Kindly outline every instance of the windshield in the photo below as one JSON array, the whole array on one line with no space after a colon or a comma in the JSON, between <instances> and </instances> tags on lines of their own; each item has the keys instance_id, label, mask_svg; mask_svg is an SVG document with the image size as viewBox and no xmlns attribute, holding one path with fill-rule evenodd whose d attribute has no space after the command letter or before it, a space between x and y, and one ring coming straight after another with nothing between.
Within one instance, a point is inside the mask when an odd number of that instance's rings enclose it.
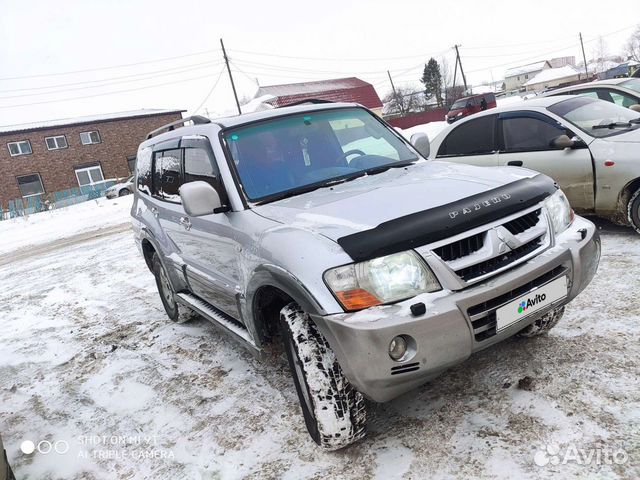
<instances>
[{"instance_id":1,"label":"windshield","mask_svg":"<svg viewBox=\"0 0 640 480\"><path fill-rule=\"evenodd\" d=\"M640 79L634 78L628 80L621 83L620 82L620 86L627 88L636 92L640 93Z\"/></svg>"},{"instance_id":2,"label":"windshield","mask_svg":"<svg viewBox=\"0 0 640 480\"><path fill-rule=\"evenodd\" d=\"M633 128L637 128L638 125L633 123L629 124L628 122L639 117L639 113L612 103L583 96L579 96L568 100L563 101L549 107L550 111L562 117L593 137L605 137L623 132Z\"/></svg>"},{"instance_id":3,"label":"windshield","mask_svg":"<svg viewBox=\"0 0 640 480\"><path fill-rule=\"evenodd\" d=\"M454 103L451 107L451 110L462 109L466 107L467 103L470 103L470 100L466 99L462 100L459 100Z\"/></svg>"},{"instance_id":4,"label":"windshield","mask_svg":"<svg viewBox=\"0 0 640 480\"><path fill-rule=\"evenodd\" d=\"M242 127L225 130L224 136L243 190L250 201L274 200L333 183L407 164L418 159L415 153L397 136L366 110L359 108L349 108L311 112L272 119Z\"/></svg>"}]
</instances>

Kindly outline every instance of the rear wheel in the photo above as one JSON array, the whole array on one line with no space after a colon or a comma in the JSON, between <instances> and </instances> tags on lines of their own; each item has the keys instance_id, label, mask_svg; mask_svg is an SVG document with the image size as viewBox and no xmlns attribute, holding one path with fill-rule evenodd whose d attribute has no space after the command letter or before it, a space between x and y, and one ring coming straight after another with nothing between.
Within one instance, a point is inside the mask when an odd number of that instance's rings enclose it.
<instances>
[{"instance_id":1,"label":"rear wheel","mask_svg":"<svg viewBox=\"0 0 640 480\"><path fill-rule=\"evenodd\" d=\"M163 305L168 316L173 322L182 323L189 321L197 315L192 310L176 301L176 295L167 273L158 256L155 252L152 258L152 266L156 281L157 286Z\"/></svg>"},{"instance_id":2,"label":"rear wheel","mask_svg":"<svg viewBox=\"0 0 640 480\"><path fill-rule=\"evenodd\" d=\"M638 189L632 196L628 204L627 213L629 222L636 231L640 234L640 189Z\"/></svg>"},{"instance_id":3,"label":"rear wheel","mask_svg":"<svg viewBox=\"0 0 640 480\"><path fill-rule=\"evenodd\" d=\"M532 337L545 334L557 324L563 316L565 307L561 306L550 311L535 321L535 322L521 330L517 335L523 337Z\"/></svg>"},{"instance_id":4,"label":"rear wheel","mask_svg":"<svg viewBox=\"0 0 640 480\"><path fill-rule=\"evenodd\" d=\"M364 399L345 378L334 354L327 342L306 313L294 302L281 309L280 318L285 348L308 431L310 435L317 444L328 450L336 450L347 446L365 436L366 410Z\"/></svg>"}]
</instances>

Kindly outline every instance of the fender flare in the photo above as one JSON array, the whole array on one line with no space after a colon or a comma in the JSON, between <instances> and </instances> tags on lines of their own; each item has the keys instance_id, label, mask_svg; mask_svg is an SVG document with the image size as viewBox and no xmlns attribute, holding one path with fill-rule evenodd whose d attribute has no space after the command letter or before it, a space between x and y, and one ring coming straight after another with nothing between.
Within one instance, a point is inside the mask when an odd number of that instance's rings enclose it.
<instances>
[{"instance_id":1,"label":"fender flare","mask_svg":"<svg viewBox=\"0 0 640 480\"><path fill-rule=\"evenodd\" d=\"M298 278L286 270L275 265L261 265L255 269L247 286L245 297L248 316L253 320L255 320L253 313L256 294L262 287L270 286L278 288L297 302L304 311L310 314L318 316L326 315L326 311L314 296Z\"/></svg>"}]
</instances>

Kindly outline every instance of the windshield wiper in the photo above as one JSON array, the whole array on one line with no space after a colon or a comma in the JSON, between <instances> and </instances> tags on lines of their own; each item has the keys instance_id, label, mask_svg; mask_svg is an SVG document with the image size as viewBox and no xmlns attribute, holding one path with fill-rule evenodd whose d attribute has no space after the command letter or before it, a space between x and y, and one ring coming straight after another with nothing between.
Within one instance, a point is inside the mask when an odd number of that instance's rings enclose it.
<instances>
[{"instance_id":1,"label":"windshield wiper","mask_svg":"<svg viewBox=\"0 0 640 480\"><path fill-rule=\"evenodd\" d=\"M373 167L362 172L368 175L373 175L377 174L382 173L392 168L400 168L405 167L414 163L418 160L414 160L382 165L377 167Z\"/></svg>"},{"instance_id":2,"label":"windshield wiper","mask_svg":"<svg viewBox=\"0 0 640 480\"><path fill-rule=\"evenodd\" d=\"M365 175L366 171L361 171L346 177L328 180L322 183L298 187L291 190L289 190L271 198L261 201L255 203L260 204L267 202L272 202L314 191L322 188L331 187L335 185L348 182Z\"/></svg>"},{"instance_id":3,"label":"windshield wiper","mask_svg":"<svg viewBox=\"0 0 640 480\"><path fill-rule=\"evenodd\" d=\"M608 124L600 125L594 125L590 128L595 129L605 129L624 128L628 128L632 126L632 124L629 120L628 122L613 122Z\"/></svg>"},{"instance_id":4,"label":"windshield wiper","mask_svg":"<svg viewBox=\"0 0 640 480\"><path fill-rule=\"evenodd\" d=\"M632 119L628 122L630 123L635 124L640 124L640 117Z\"/></svg>"}]
</instances>

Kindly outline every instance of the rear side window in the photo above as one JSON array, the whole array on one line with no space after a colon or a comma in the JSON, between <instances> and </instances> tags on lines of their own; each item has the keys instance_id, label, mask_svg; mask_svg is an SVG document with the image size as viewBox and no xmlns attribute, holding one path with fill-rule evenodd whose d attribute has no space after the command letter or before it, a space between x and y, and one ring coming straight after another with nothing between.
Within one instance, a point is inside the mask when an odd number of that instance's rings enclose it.
<instances>
[{"instance_id":1,"label":"rear side window","mask_svg":"<svg viewBox=\"0 0 640 480\"><path fill-rule=\"evenodd\" d=\"M443 156L477 155L491 153L497 150L495 139L495 127L496 115L490 115L468 121L454 128L441 145L437 155L438 157Z\"/></svg>"},{"instance_id":2,"label":"rear side window","mask_svg":"<svg viewBox=\"0 0 640 480\"><path fill-rule=\"evenodd\" d=\"M566 130L560 128L550 123L537 118L527 117L502 118L502 126L504 141L504 151L509 152L516 152L542 150L547 150L552 149L551 142L560 135L566 134Z\"/></svg>"},{"instance_id":3,"label":"rear side window","mask_svg":"<svg viewBox=\"0 0 640 480\"><path fill-rule=\"evenodd\" d=\"M137 188L142 193L149 195L151 195L152 179L151 171L152 165L152 152L151 148L146 148L141 150L140 150L137 156L136 167Z\"/></svg>"},{"instance_id":4,"label":"rear side window","mask_svg":"<svg viewBox=\"0 0 640 480\"><path fill-rule=\"evenodd\" d=\"M156 152L154 161L153 174L153 195L158 198L175 203L181 203L179 192L179 188L182 183L182 173L181 164L182 158L180 149L173 149L160 152Z\"/></svg>"},{"instance_id":5,"label":"rear side window","mask_svg":"<svg viewBox=\"0 0 640 480\"><path fill-rule=\"evenodd\" d=\"M203 181L208 183L219 191L219 175L217 171L215 162L208 151L202 148L186 148L184 151L184 183L196 181Z\"/></svg>"}]
</instances>

